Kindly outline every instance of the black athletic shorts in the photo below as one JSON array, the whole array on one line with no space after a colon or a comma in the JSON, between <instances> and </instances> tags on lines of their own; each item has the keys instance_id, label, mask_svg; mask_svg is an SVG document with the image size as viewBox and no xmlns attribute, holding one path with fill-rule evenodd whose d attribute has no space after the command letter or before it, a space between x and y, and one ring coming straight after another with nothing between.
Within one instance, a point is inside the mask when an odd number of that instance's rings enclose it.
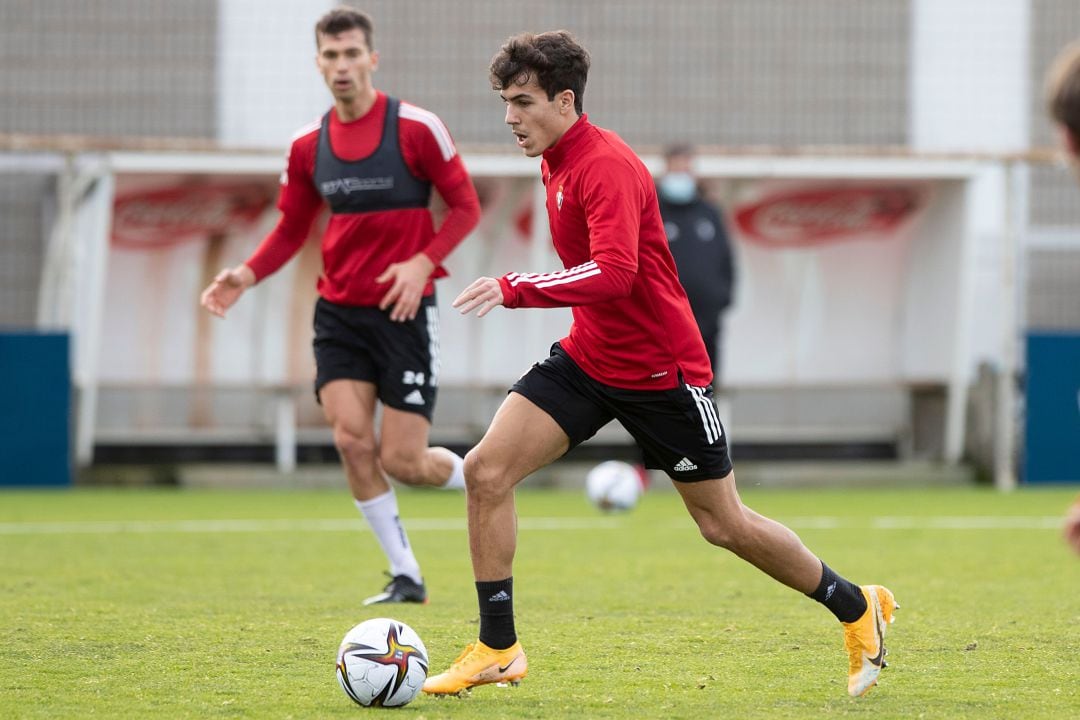
<instances>
[{"instance_id":1,"label":"black athletic shorts","mask_svg":"<svg viewBox=\"0 0 1080 720\"><path fill-rule=\"evenodd\" d=\"M430 422L436 398L439 367L438 317L435 296L423 297L415 319L403 323L389 320L389 312L375 307L358 307L341 305L319 298L315 307L313 345L317 371L315 386L316 398L323 386L332 380L347 379L370 382L376 384L379 400L388 407L424 415Z\"/></svg>"},{"instance_id":2,"label":"black athletic shorts","mask_svg":"<svg viewBox=\"0 0 1080 720\"><path fill-rule=\"evenodd\" d=\"M586 440L613 419L617 419L634 438L642 450L646 467L665 471L675 481L693 481L725 477L732 469L724 432L716 411L711 387L697 387L684 383L680 373L680 386L667 390L630 390L613 387L591 379L556 342L548 359L536 364L514 384L510 391L519 393L550 415L569 437L571 449Z\"/></svg>"}]
</instances>

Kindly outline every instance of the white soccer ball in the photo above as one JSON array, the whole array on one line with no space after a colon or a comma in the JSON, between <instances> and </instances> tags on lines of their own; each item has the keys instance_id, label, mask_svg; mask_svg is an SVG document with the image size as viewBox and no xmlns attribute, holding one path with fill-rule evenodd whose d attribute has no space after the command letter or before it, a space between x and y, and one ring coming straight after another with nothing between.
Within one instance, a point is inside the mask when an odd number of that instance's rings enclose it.
<instances>
[{"instance_id":1,"label":"white soccer ball","mask_svg":"<svg viewBox=\"0 0 1080 720\"><path fill-rule=\"evenodd\" d=\"M389 618L377 618L365 621L352 628L344 637L338 651L336 676L341 686L350 698L362 706L402 706L413 700L420 691L427 676L428 655L423 642L414 630L404 623Z\"/></svg>"},{"instance_id":2,"label":"white soccer ball","mask_svg":"<svg viewBox=\"0 0 1080 720\"><path fill-rule=\"evenodd\" d=\"M632 509L637 503L643 489L639 472L631 465L623 461L612 460L600 463L589 471L586 478L586 494L591 504L604 511L624 511Z\"/></svg>"}]
</instances>

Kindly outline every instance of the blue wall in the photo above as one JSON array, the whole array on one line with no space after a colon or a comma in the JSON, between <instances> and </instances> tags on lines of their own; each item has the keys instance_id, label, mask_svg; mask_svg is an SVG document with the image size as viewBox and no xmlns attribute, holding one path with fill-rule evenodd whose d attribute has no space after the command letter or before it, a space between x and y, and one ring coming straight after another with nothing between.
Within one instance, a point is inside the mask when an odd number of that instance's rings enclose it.
<instances>
[{"instance_id":1,"label":"blue wall","mask_svg":"<svg viewBox=\"0 0 1080 720\"><path fill-rule=\"evenodd\" d=\"M1027 340L1027 375L1025 453L1024 473L1026 482L1033 483L1057 482L1080 482L1080 333L1029 333Z\"/></svg>"},{"instance_id":2,"label":"blue wall","mask_svg":"<svg viewBox=\"0 0 1080 720\"><path fill-rule=\"evenodd\" d=\"M71 403L72 391L69 356L69 336L65 334L25 333L0 333L0 486L47 486L69 485L72 481L71 442Z\"/></svg>"}]
</instances>

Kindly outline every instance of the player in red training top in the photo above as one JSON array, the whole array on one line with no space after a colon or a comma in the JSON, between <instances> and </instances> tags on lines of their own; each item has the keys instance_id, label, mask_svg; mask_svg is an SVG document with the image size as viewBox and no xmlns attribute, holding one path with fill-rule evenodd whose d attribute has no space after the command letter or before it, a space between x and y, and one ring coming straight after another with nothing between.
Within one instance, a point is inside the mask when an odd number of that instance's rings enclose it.
<instances>
[{"instance_id":1,"label":"player in red training top","mask_svg":"<svg viewBox=\"0 0 1080 720\"><path fill-rule=\"evenodd\" d=\"M428 448L429 427L438 383L438 317L432 280L446 274L439 264L479 221L480 209L476 192L445 125L434 114L376 91L371 81L379 59L372 46L373 23L366 14L345 7L330 11L316 23L317 64L334 98L334 106L321 120L300 131L292 145L278 205L282 214L277 226L244 264L220 272L201 297L203 307L221 317L247 288L277 270L299 250L324 202L332 212L322 240L323 272L318 282L314 347L317 369L315 390L333 432L355 502L376 535L389 561L391 580L384 590L364 602L426 602L427 596L419 566L401 524L394 492L382 472L405 484L463 489L462 459L445 448ZM437 232L428 207L433 184L449 208ZM384 406L378 438L374 425L377 400Z\"/></svg>"},{"instance_id":2,"label":"player in red training top","mask_svg":"<svg viewBox=\"0 0 1080 720\"><path fill-rule=\"evenodd\" d=\"M558 458L613 419L618 419L640 446L649 467L666 470L706 541L731 551L779 581L825 604L844 624L850 662L848 691L859 696L875 684L884 659L883 632L896 607L892 594L880 585L858 586L838 576L809 551L791 530L744 507L737 494L725 437L713 403L709 359L668 249L653 181L646 167L616 134L592 125L581 110L590 56L566 31L512 36L492 61L491 80L506 105L506 120L526 156L541 156L552 241L566 269L543 274L521 273L475 280L453 303L462 312L483 316L495 308L572 306L574 319L568 336L554 345L550 357L534 366L512 388L480 443L465 458L470 547L480 611L479 637L445 672L427 679L425 692L450 695L479 684L519 681L527 673L527 660L516 635L513 611L512 565L516 547L514 486L526 476Z\"/></svg>"}]
</instances>

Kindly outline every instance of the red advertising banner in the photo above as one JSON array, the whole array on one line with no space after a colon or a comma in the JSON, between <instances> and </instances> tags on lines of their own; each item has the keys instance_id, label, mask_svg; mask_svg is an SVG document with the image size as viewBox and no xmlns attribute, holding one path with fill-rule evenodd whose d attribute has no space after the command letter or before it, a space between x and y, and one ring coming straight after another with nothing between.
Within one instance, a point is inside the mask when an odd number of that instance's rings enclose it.
<instances>
[{"instance_id":1,"label":"red advertising banner","mask_svg":"<svg viewBox=\"0 0 1080 720\"><path fill-rule=\"evenodd\" d=\"M844 185L782 191L736 207L733 214L737 226L746 239L769 247L784 248L810 246L874 236L885 237L924 206L926 193L920 185L856 186Z\"/></svg>"},{"instance_id":2,"label":"red advertising banner","mask_svg":"<svg viewBox=\"0 0 1080 720\"><path fill-rule=\"evenodd\" d=\"M195 240L204 240L210 236L247 230L262 214L272 201L273 186L263 182L238 182L227 184L183 184L145 191L134 191L118 196L114 202L112 240L114 245L131 249L158 248Z\"/></svg>"}]
</instances>

